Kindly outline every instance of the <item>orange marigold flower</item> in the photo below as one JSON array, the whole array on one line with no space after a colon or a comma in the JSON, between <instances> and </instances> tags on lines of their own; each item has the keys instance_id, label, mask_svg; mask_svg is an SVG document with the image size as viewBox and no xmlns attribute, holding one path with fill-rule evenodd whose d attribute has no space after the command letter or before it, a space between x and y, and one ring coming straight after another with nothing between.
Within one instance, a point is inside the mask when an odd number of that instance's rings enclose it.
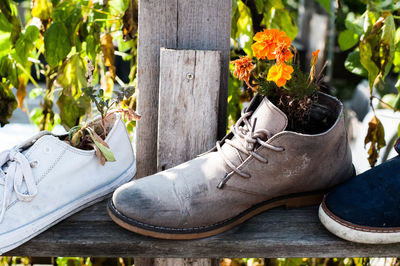
<instances>
[{"instance_id":1,"label":"orange marigold flower","mask_svg":"<svg viewBox=\"0 0 400 266\"><path fill-rule=\"evenodd\" d=\"M273 65L269 70L267 78L268 81L274 81L278 87L281 87L285 85L287 81L291 79L291 74L294 70L293 67L284 63L282 63L278 65Z\"/></svg>"},{"instance_id":2,"label":"orange marigold flower","mask_svg":"<svg viewBox=\"0 0 400 266\"><path fill-rule=\"evenodd\" d=\"M243 80L247 82L248 84L251 73L252 69L253 71L254 66L250 57L246 56L244 56L232 62L234 65L234 71L233 75L240 80Z\"/></svg>"},{"instance_id":3,"label":"orange marigold flower","mask_svg":"<svg viewBox=\"0 0 400 266\"><path fill-rule=\"evenodd\" d=\"M252 46L252 49L257 59L263 59L268 58L268 60L272 60L276 58L277 57L273 54L277 47L280 40L283 38L287 37L285 32L278 29L266 29L262 32L257 32L253 39L256 41Z\"/></svg>"},{"instance_id":4,"label":"orange marigold flower","mask_svg":"<svg viewBox=\"0 0 400 266\"><path fill-rule=\"evenodd\" d=\"M291 43L291 42L290 38L286 36L287 37L283 37L278 41L277 46L273 54L274 55L278 65L289 60L293 57L293 55L290 49Z\"/></svg>"}]
</instances>

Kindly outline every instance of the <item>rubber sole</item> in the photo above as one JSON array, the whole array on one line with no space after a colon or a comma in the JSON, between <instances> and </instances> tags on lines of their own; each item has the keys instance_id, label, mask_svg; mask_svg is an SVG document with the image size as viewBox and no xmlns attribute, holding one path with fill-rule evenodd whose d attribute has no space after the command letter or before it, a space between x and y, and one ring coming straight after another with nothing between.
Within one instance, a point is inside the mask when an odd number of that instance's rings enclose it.
<instances>
[{"instance_id":1,"label":"rubber sole","mask_svg":"<svg viewBox=\"0 0 400 266\"><path fill-rule=\"evenodd\" d=\"M203 238L213 236L226 231L242 223L256 215L273 208L284 206L289 209L310 206L320 204L323 198L324 192L316 192L312 193L304 193L281 197L260 203L252 207L232 218L216 223L212 225L193 228L170 228L146 224L132 219L124 215L116 209L111 200L108 202L107 209L109 214L113 221L122 227L130 231L143 235L161 239L187 240Z\"/></svg>"},{"instance_id":2,"label":"rubber sole","mask_svg":"<svg viewBox=\"0 0 400 266\"><path fill-rule=\"evenodd\" d=\"M110 194L118 187L134 178L136 174L136 165L134 162L126 171L106 185L67 204L54 211L31 222L15 230L0 235L0 242L6 242L7 244L0 247L0 255L17 247L28 241L68 217L84 209L109 197ZM11 238L14 242L10 242Z\"/></svg>"},{"instance_id":3,"label":"rubber sole","mask_svg":"<svg viewBox=\"0 0 400 266\"><path fill-rule=\"evenodd\" d=\"M319 218L321 222L325 227L329 231L335 235L339 237L348 241L359 243L368 244L385 244L400 243L400 228L383 228L367 227L354 224L344 220L338 217L331 212L328 208L323 201L319 208Z\"/></svg>"}]
</instances>

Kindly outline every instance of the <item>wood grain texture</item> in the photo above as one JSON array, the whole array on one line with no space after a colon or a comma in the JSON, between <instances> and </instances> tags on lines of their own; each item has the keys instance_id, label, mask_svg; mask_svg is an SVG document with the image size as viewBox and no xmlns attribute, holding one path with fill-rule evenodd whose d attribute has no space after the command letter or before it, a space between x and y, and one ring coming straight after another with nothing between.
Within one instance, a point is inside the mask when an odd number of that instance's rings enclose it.
<instances>
[{"instance_id":1,"label":"wood grain texture","mask_svg":"<svg viewBox=\"0 0 400 266\"><path fill-rule=\"evenodd\" d=\"M161 48L160 59L159 102L157 154L157 166L158 172L167 169L189 160L213 147L217 138L218 107L220 86L221 60L221 51L195 50L177 50ZM171 259L157 258L153 261L155 266L186 265L210 266L219 262L211 259L199 259L185 258Z\"/></svg>"},{"instance_id":2,"label":"wood grain texture","mask_svg":"<svg viewBox=\"0 0 400 266\"><path fill-rule=\"evenodd\" d=\"M177 258L181 257L204 258L217 258L226 257L230 258L257 257L264 258L287 257L397 257L400 253L400 244L382 245L366 245L353 243L342 240L331 234L320 224L317 214L317 207L313 207L287 210L280 208L274 209L254 217L243 224L225 233L205 239L184 241L172 240L159 240L138 235L123 229L112 222L106 212L106 202L102 202L78 213L5 255L26 256L80 256L103 257L140 257Z\"/></svg>"},{"instance_id":3,"label":"wood grain texture","mask_svg":"<svg viewBox=\"0 0 400 266\"><path fill-rule=\"evenodd\" d=\"M220 61L221 53L217 51L183 50L161 49L160 64L160 78L159 97L157 169L160 171L170 168L176 165L189 160L213 147L217 138L217 120L220 77Z\"/></svg>"},{"instance_id":4,"label":"wood grain texture","mask_svg":"<svg viewBox=\"0 0 400 266\"><path fill-rule=\"evenodd\" d=\"M159 72L159 56L161 47L185 49L217 50L221 51L221 69L219 103L218 134L220 138L226 133L226 107L228 86L231 10L231 0L221 0L217 1L209 0L139 0L139 30L138 53L138 112L142 115L142 119L137 123L137 177L142 177L155 173L157 169L156 162L157 148L155 144L157 137Z\"/></svg>"}]
</instances>

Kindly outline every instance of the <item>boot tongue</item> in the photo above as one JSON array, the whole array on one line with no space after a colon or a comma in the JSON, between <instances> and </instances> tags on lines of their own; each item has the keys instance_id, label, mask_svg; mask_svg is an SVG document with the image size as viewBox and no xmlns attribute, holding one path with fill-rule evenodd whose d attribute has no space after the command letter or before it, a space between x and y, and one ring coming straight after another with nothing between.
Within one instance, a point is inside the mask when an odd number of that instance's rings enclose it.
<instances>
[{"instance_id":1,"label":"boot tongue","mask_svg":"<svg viewBox=\"0 0 400 266\"><path fill-rule=\"evenodd\" d=\"M287 119L286 115L265 97L264 97L255 110L249 119L250 125L253 126L255 131L261 129L267 129L271 136L272 136L286 129L287 123ZM230 145L225 143L222 147L222 150L227 158L236 166L239 166L248 156L248 155L238 150ZM241 140L236 137L232 137L231 141L236 142L242 142L245 140Z\"/></svg>"},{"instance_id":2,"label":"boot tongue","mask_svg":"<svg viewBox=\"0 0 400 266\"><path fill-rule=\"evenodd\" d=\"M265 129L269 131L272 136L282 131L286 128L287 124L287 118L285 114L265 97L264 97L260 104L254 112L249 120L250 124L254 126L255 122L255 130L261 129Z\"/></svg>"}]
</instances>

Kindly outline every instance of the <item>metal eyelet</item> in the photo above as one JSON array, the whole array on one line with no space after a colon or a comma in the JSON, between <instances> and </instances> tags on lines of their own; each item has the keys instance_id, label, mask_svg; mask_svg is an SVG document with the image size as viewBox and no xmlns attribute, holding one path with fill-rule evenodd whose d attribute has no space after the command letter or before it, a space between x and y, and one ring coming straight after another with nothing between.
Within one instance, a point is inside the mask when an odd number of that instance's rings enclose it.
<instances>
[{"instance_id":1,"label":"metal eyelet","mask_svg":"<svg viewBox=\"0 0 400 266\"><path fill-rule=\"evenodd\" d=\"M36 160L31 162L30 163L30 167L33 168L37 167L39 164L40 163Z\"/></svg>"}]
</instances>

